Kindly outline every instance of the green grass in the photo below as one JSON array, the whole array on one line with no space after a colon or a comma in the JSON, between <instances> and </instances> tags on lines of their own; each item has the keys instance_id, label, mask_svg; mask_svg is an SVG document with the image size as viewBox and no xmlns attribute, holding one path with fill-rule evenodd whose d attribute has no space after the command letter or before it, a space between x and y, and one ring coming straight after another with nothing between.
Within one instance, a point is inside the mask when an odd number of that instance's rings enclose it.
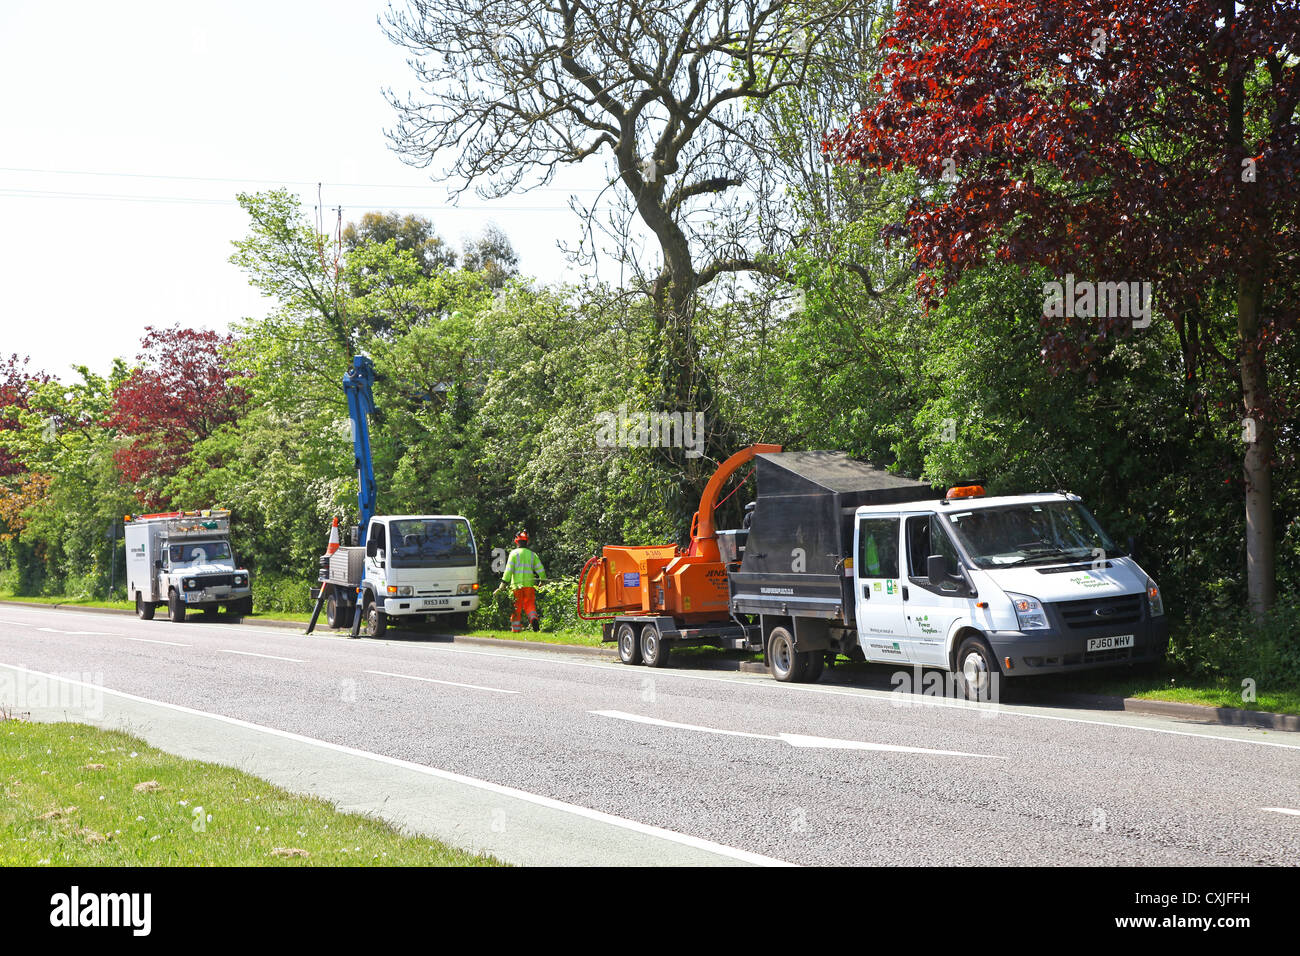
<instances>
[{"instance_id":1,"label":"green grass","mask_svg":"<svg viewBox=\"0 0 1300 956\"><path fill-rule=\"evenodd\" d=\"M1193 680L1167 668L1156 674L1094 672L1089 675L1051 675L1035 679L1038 691L1089 694L1192 703L1215 707L1251 710L1287 714L1300 714L1300 692L1286 687L1269 687L1265 680L1255 690L1257 700L1242 700L1243 689L1239 686L1203 680Z\"/></svg>"},{"instance_id":2,"label":"green grass","mask_svg":"<svg viewBox=\"0 0 1300 956\"><path fill-rule=\"evenodd\" d=\"M44 724L5 719L0 725L0 866L193 866L413 865L426 866L501 866L495 859L455 849L432 839L403 835L381 821L339 812L322 799L296 796L238 770L169 755L129 735L72 723Z\"/></svg>"},{"instance_id":3,"label":"green grass","mask_svg":"<svg viewBox=\"0 0 1300 956\"><path fill-rule=\"evenodd\" d=\"M10 591L0 589L0 600L4 600L47 605L65 605L130 610L134 610L134 603L123 600L108 600L79 596L74 597L61 595L53 596L17 596Z\"/></svg>"}]
</instances>

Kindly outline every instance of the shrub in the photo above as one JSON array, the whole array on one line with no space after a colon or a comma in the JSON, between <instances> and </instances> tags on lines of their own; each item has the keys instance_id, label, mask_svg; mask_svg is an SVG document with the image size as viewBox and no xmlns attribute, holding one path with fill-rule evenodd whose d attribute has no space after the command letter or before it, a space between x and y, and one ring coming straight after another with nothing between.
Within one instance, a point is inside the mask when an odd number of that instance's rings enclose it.
<instances>
[{"instance_id":1,"label":"shrub","mask_svg":"<svg viewBox=\"0 0 1300 956\"><path fill-rule=\"evenodd\" d=\"M1192 677L1211 679L1236 686L1244 679L1254 679L1259 690L1300 689L1300 602L1289 599L1278 602L1260 621L1255 621L1247 610L1236 608L1212 607L1194 615L1173 629L1169 661Z\"/></svg>"}]
</instances>

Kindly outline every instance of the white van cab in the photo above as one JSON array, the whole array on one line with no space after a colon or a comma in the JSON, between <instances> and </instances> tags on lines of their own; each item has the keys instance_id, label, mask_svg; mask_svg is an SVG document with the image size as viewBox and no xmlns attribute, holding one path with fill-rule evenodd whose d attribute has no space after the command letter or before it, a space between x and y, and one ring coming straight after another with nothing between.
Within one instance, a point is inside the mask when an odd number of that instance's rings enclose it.
<instances>
[{"instance_id":1,"label":"white van cab","mask_svg":"<svg viewBox=\"0 0 1300 956\"><path fill-rule=\"evenodd\" d=\"M951 489L943 500L857 507L855 511L853 578L859 644L866 660L909 663L954 671L970 691L983 692L993 674L1010 677L1087 669L1123 663L1158 662L1164 657L1169 631L1158 586L1133 559L1116 546L1074 494L1061 493L986 497L982 486L968 485Z\"/></svg>"}]
</instances>

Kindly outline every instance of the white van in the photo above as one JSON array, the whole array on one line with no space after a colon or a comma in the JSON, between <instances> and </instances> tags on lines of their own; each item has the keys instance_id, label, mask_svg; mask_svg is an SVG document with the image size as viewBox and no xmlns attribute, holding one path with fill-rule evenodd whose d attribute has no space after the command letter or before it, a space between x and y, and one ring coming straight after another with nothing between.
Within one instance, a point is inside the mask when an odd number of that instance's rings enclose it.
<instances>
[{"instance_id":1,"label":"white van","mask_svg":"<svg viewBox=\"0 0 1300 956\"><path fill-rule=\"evenodd\" d=\"M868 661L909 663L955 671L969 692L983 693L994 673L1009 677L1079 670L1123 663L1162 661L1169 636L1159 587L1133 559L1116 546L1076 496L1064 493L987 497L980 485L951 488L943 500L860 506L854 513L854 607L859 646Z\"/></svg>"}]
</instances>

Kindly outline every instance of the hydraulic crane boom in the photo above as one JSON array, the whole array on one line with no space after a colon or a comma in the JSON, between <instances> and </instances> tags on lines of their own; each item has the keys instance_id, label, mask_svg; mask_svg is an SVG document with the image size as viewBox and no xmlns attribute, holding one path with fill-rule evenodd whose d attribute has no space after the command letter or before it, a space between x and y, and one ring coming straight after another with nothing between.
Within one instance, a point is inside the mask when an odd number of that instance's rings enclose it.
<instances>
[{"instance_id":1,"label":"hydraulic crane boom","mask_svg":"<svg viewBox=\"0 0 1300 956\"><path fill-rule=\"evenodd\" d=\"M375 372L373 362L367 356L355 356L351 368L344 376L342 381L348 403L354 452L354 465L358 478L358 499L360 518L359 546L365 546L370 522L376 511L377 503L377 485L374 472L370 441L369 420L376 412L373 395Z\"/></svg>"}]
</instances>

